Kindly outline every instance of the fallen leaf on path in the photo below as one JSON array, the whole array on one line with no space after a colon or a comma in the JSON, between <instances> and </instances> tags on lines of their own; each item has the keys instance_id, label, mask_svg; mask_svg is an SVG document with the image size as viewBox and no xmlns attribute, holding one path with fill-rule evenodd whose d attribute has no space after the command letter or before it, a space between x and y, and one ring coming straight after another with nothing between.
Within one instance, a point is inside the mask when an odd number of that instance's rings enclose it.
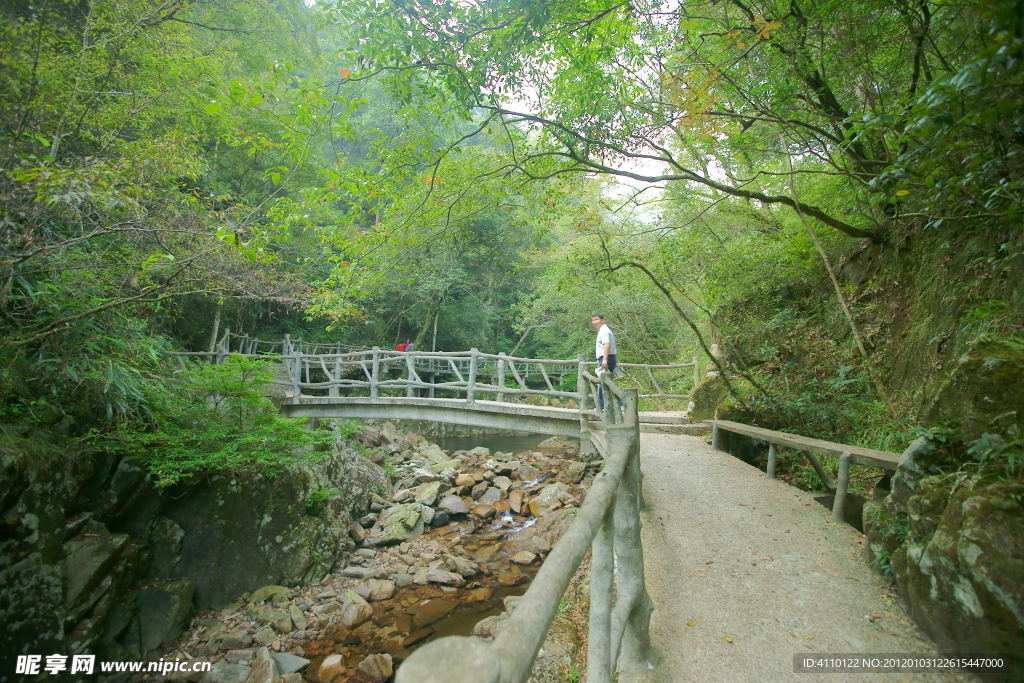
<instances>
[{"instance_id":1,"label":"fallen leaf on path","mask_svg":"<svg viewBox=\"0 0 1024 683\"><path fill-rule=\"evenodd\" d=\"M810 640L815 638L814 634L810 635L803 636L804 639Z\"/></svg>"},{"instance_id":2,"label":"fallen leaf on path","mask_svg":"<svg viewBox=\"0 0 1024 683\"><path fill-rule=\"evenodd\" d=\"M790 530L786 529L788 530L785 530L785 533L790 533Z\"/></svg>"},{"instance_id":3,"label":"fallen leaf on path","mask_svg":"<svg viewBox=\"0 0 1024 683\"><path fill-rule=\"evenodd\" d=\"M753 565L751 566L756 566L758 562L754 561L750 563Z\"/></svg>"},{"instance_id":4,"label":"fallen leaf on path","mask_svg":"<svg viewBox=\"0 0 1024 683\"><path fill-rule=\"evenodd\" d=\"M726 635L725 638L726 642L731 643L733 643L733 639L730 636Z\"/></svg>"},{"instance_id":5,"label":"fallen leaf on path","mask_svg":"<svg viewBox=\"0 0 1024 683\"><path fill-rule=\"evenodd\" d=\"M866 615L866 618L870 621L872 621L877 620L882 618L881 615L876 615L870 614L872 615Z\"/></svg>"},{"instance_id":6,"label":"fallen leaf on path","mask_svg":"<svg viewBox=\"0 0 1024 683\"><path fill-rule=\"evenodd\" d=\"M891 630L885 629L883 629L883 632L892 636L898 636L901 635L897 632Z\"/></svg>"},{"instance_id":7,"label":"fallen leaf on path","mask_svg":"<svg viewBox=\"0 0 1024 683\"><path fill-rule=\"evenodd\" d=\"M790 636L795 638L797 637L795 633L790 632L789 634Z\"/></svg>"},{"instance_id":8,"label":"fallen leaf on path","mask_svg":"<svg viewBox=\"0 0 1024 683\"><path fill-rule=\"evenodd\" d=\"M686 625L691 627L697 625L697 622L695 621L691 622L687 622Z\"/></svg>"},{"instance_id":9,"label":"fallen leaf on path","mask_svg":"<svg viewBox=\"0 0 1024 683\"><path fill-rule=\"evenodd\" d=\"M715 562L712 560L708 560L710 561L706 561L705 564L711 564Z\"/></svg>"},{"instance_id":10,"label":"fallen leaf on path","mask_svg":"<svg viewBox=\"0 0 1024 683\"><path fill-rule=\"evenodd\" d=\"M868 634L868 636L873 638L878 639L878 637L876 634L870 633L872 634Z\"/></svg>"}]
</instances>

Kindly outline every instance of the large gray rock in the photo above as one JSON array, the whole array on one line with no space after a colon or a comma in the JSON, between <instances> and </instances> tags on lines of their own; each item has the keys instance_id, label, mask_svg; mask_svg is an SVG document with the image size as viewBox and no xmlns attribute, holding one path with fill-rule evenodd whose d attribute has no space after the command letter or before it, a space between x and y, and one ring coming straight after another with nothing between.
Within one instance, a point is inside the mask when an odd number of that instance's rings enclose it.
<instances>
[{"instance_id":1,"label":"large gray rock","mask_svg":"<svg viewBox=\"0 0 1024 683\"><path fill-rule=\"evenodd\" d=\"M299 672L309 666L310 660L304 658L299 656L286 653L281 653L271 652L269 656L274 660L281 675Z\"/></svg>"},{"instance_id":2,"label":"large gray rock","mask_svg":"<svg viewBox=\"0 0 1024 683\"><path fill-rule=\"evenodd\" d=\"M350 590L345 593L343 606L341 612L341 622L350 629L354 629L372 618L373 612L372 607L359 595L354 590Z\"/></svg>"},{"instance_id":3,"label":"large gray rock","mask_svg":"<svg viewBox=\"0 0 1024 683\"><path fill-rule=\"evenodd\" d=\"M271 656L269 650L265 647L261 647L257 652L253 660L250 672L244 683L277 683L280 675L276 662Z\"/></svg>"},{"instance_id":4,"label":"large gray rock","mask_svg":"<svg viewBox=\"0 0 1024 683\"><path fill-rule=\"evenodd\" d=\"M998 652L1013 660L1013 673L991 679L1010 681L1024 666L1024 542L1024 521L1019 502L1024 496L1024 484L1017 482L1000 482L985 486L954 488L955 478L951 475L946 477L933 476L922 479L914 496L910 500L908 514L909 529L905 544L892 554L892 566L901 594L918 624L936 641L941 651L958 652Z\"/></svg>"},{"instance_id":5,"label":"large gray rock","mask_svg":"<svg viewBox=\"0 0 1024 683\"><path fill-rule=\"evenodd\" d=\"M366 678L375 683L383 683L389 679L393 672L393 663L391 654L373 654L366 657L358 666L360 673Z\"/></svg>"},{"instance_id":6,"label":"large gray rock","mask_svg":"<svg viewBox=\"0 0 1024 683\"><path fill-rule=\"evenodd\" d=\"M424 525L420 503L406 503L388 509L381 514L380 522L384 532L374 541L380 546L396 544L416 538L423 534Z\"/></svg>"},{"instance_id":7,"label":"large gray rock","mask_svg":"<svg viewBox=\"0 0 1024 683\"><path fill-rule=\"evenodd\" d=\"M529 502L529 507L531 512L536 518L544 515L557 505L561 506L560 494L566 493L570 492L569 486L560 482L556 482L544 486L539 494Z\"/></svg>"},{"instance_id":8,"label":"large gray rock","mask_svg":"<svg viewBox=\"0 0 1024 683\"><path fill-rule=\"evenodd\" d=\"M198 683L243 683L249 675L251 671L249 666L243 664L223 662L215 662L209 671L204 674Z\"/></svg>"},{"instance_id":9,"label":"large gray rock","mask_svg":"<svg viewBox=\"0 0 1024 683\"><path fill-rule=\"evenodd\" d=\"M935 457L937 449L934 443L926 437L920 437L910 444L901 455L897 465L896 472L892 478L890 498L895 512L901 514L906 512L908 501L916 489L920 480L930 474L933 467L931 462Z\"/></svg>"},{"instance_id":10,"label":"large gray rock","mask_svg":"<svg viewBox=\"0 0 1024 683\"><path fill-rule=\"evenodd\" d=\"M147 578L154 579L172 577L181 559L180 555L184 540L185 532L177 523L166 517L160 517L155 520L151 526L146 538L147 545L152 559L147 570Z\"/></svg>"},{"instance_id":11,"label":"large gray rock","mask_svg":"<svg viewBox=\"0 0 1024 683\"><path fill-rule=\"evenodd\" d=\"M137 601L137 609L141 648L144 656L152 654L171 645L183 631L193 611L191 600L195 586L190 580L174 580L145 587L140 591Z\"/></svg>"}]
</instances>

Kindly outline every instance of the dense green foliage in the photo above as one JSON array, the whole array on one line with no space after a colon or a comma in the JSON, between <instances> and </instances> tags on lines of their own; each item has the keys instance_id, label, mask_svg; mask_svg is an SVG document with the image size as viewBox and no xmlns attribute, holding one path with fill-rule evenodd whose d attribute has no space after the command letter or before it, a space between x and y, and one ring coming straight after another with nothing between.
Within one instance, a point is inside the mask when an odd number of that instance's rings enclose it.
<instances>
[{"instance_id":1,"label":"dense green foliage","mask_svg":"<svg viewBox=\"0 0 1024 683\"><path fill-rule=\"evenodd\" d=\"M621 3L603 0L303 4L294 0L216 0L207 3L92 0L9 5L0 16L0 197L0 412L3 422L54 427L71 436L97 429L146 450L163 481L233 462L270 463L317 438L277 422L250 391L226 382L259 382L248 367L189 369L186 383L165 352L211 349L213 328L270 339L284 336L388 347L409 338L422 350L479 349L571 358L592 348L591 313L605 314L618 334L624 361L700 361L730 377L726 409L740 420L898 451L916 425L957 417L935 408L958 357L985 339L1017 344L1024 316L1024 253L1020 222L1024 133L1024 3L1007 0L920 0ZM980 442L959 444L961 456L1018 476L1019 420L998 417ZM689 391L691 375L666 378L673 391Z\"/></svg>"},{"instance_id":2,"label":"dense green foliage","mask_svg":"<svg viewBox=\"0 0 1024 683\"><path fill-rule=\"evenodd\" d=\"M264 391L273 375L265 362L233 357L224 365L196 364L181 370L181 377L157 394L147 397L152 417L147 425L126 424L116 431L96 435L92 438L100 445L136 458L147 466L154 475L158 486L167 486L192 475L239 467L256 466L273 475L290 461L317 455L306 451L306 447L327 446L337 439L353 435L351 428L337 434L325 428L307 430L305 418L282 418Z\"/></svg>"}]
</instances>

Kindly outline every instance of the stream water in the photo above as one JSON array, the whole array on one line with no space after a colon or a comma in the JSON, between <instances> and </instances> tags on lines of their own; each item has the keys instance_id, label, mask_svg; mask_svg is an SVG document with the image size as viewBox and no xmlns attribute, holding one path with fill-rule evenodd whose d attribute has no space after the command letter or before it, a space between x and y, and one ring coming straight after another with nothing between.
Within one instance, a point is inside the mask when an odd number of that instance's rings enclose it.
<instances>
[{"instance_id":1,"label":"stream water","mask_svg":"<svg viewBox=\"0 0 1024 683\"><path fill-rule=\"evenodd\" d=\"M489 449L493 452L517 452L531 449L550 437L546 435L534 434L515 436L491 435L469 436L457 436L439 437L433 440L441 449L449 451L467 450L477 447L484 447Z\"/></svg>"}]
</instances>

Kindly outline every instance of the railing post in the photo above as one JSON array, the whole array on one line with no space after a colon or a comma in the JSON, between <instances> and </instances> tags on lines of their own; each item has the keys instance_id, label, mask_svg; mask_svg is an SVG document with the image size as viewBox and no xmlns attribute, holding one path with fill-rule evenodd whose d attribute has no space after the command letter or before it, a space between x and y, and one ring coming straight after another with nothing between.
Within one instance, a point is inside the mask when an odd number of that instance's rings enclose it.
<instances>
[{"instance_id":1,"label":"railing post","mask_svg":"<svg viewBox=\"0 0 1024 683\"><path fill-rule=\"evenodd\" d=\"M505 353L501 352L500 351L497 363L497 385L503 389L505 385L505 377L504 373L505 367ZM504 392L499 390L496 396L496 402L504 402Z\"/></svg>"},{"instance_id":2,"label":"railing post","mask_svg":"<svg viewBox=\"0 0 1024 683\"><path fill-rule=\"evenodd\" d=\"M378 399L379 368L380 364L380 347L374 346L372 349L372 362L370 384L371 399Z\"/></svg>"},{"instance_id":3,"label":"railing post","mask_svg":"<svg viewBox=\"0 0 1024 683\"><path fill-rule=\"evenodd\" d=\"M467 403L471 404L475 402L475 387L477 371L478 357L479 350L476 348L472 348L470 354L470 364L468 373L467 392Z\"/></svg>"},{"instance_id":4,"label":"railing post","mask_svg":"<svg viewBox=\"0 0 1024 683\"><path fill-rule=\"evenodd\" d=\"M767 474L769 478L775 478L778 458L777 453L777 448L776 444L772 443L769 446L767 469Z\"/></svg>"},{"instance_id":5,"label":"railing post","mask_svg":"<svg viewBox=\"0 0 1024 683\"><path fill-rule=\"evenodd\" d=\"M628 448L630 454L619 485L614 508L615 538L615 554L618 567L617 576L616 605L612 617L613 627L624 623L621 642L611 642L612 670L632 673L647 672L650 653L649 622L655 606L646 589L643 551L641 541L641 528L640 509L642 501L642 474L640 466L640 438L638 412L638 392L634 389L627 389L624 403L623 428L608 428L610 451L612 434L624 438L620 446ZM621 660L616 667L616 657Z\"/></svg>"},{"instance_id":6,"label":"railing post","mask_svg":"<svg viewBox=\"0 0 1024 683\"><path fill-rule=\"evenodd\" d=\"M593 444L589 426L589 419L587 414L589 397L589 387L584 375L586 371L586 362L584 354L579 354L577 358L578 378L577 382L578 408L580 424L580 455L589 455L594 453L596 449Z\"/></svg>"},{"instance_id":7,"label":"railing post","mask_svg":"<svg viewBox=\"0 0 1024 683\"><path fill-rule=\"evenodd\" d=\"M292 403L296 404L300 403L301 390L300 385L302 369L302 355L301 351L294 351L294 357L290 362L291 365L289 374L292 381L293 393Z\"/></svg>"},{"instance_id":8,"label":"railing post","mask_svg":"<svg viewBox=\"0 0 1024 683\"><path fill-rule=\"evenodd\" d=\"M845 522L845 500L847 493L849 481L850 467L852 460L852 455L848 452L844 452L840 455L836 489L832 515L832 522Z\"/></svg>"},{"instance_id":9,"label":"railing post","mask_svg":"<svg viewBox=\"0 0 1024 683\"><path fill-rule=\"evenodd\" d=\"M718 425L712 425L712 449L719 451L724 451L723 444L723 431L725 430L720 429Z\"/></svg>"},{"instance_id":10,"label":"railing post","mask_svg":"<svg viewBox=\"0 0 1024 683\"><path fill-rule=\"evenodd\" d=\"M407 372L409 384L408 383L406 395L409 399L415 396L414 387L412 383L415 381L414 358L410 353L407 353L406 361L407 367Z\"/></svg>"},{"instance_id":11,"label":"railing post","mask_svg":"<svg viewBox=\"0 0 1024 683\"><path fill-rule=\"evenodd\" d=\"M284 338L282 342L282 346L281 355L286 356L291 354L292 348L290 337L290 334L285 334Z\"/></svg>"},{"instance_id":12,"label":"railing post","mask_svg":"<svg viewBox=\"0 0 1024 683\"><path fill-rule=\"evenodd\" d=\"M339 388L337 383L340 382L341 376L341 361L340 357L335 357L334 370L332 377L330 377L331 383L328 389L328 393L329 397L339 397ZM339 349L339 355L340 353L340 347Z\"/></svg>"},{"instance_id":13,"label":"railing post","mask_svg":"<svg viewBox=\"0 0 1024 683\"><path fill-rule=\"evenodd\" d=\"M592 542L591 549L590 614L588 631L587 676L587 683L611 683L613 675L611 645L611 620L614 572L615 565L614 548L614 520L615 502L609 507L600 527Z\"/></svg>"},{"instance_id":14,"label":"railing post","mask_svg":"<svg viewBox=\"0 0 1024 683\"><path fill-rule=\"evenodd\" d=\"M230 328L225 328L224 334L218 345L217 354L215 361L217 365L223 365L230 351Z\"/></svg>"},{"instance_id":15,"label":"railing post","mask_svg":"<svg viewBox=\"0 0 1024 683\"><path fill-rule=\"evenodd\" d=\"M699 356L693 356L694 370L694 387L696 388L700 381Z\"/></svg>"}]
</instances>

